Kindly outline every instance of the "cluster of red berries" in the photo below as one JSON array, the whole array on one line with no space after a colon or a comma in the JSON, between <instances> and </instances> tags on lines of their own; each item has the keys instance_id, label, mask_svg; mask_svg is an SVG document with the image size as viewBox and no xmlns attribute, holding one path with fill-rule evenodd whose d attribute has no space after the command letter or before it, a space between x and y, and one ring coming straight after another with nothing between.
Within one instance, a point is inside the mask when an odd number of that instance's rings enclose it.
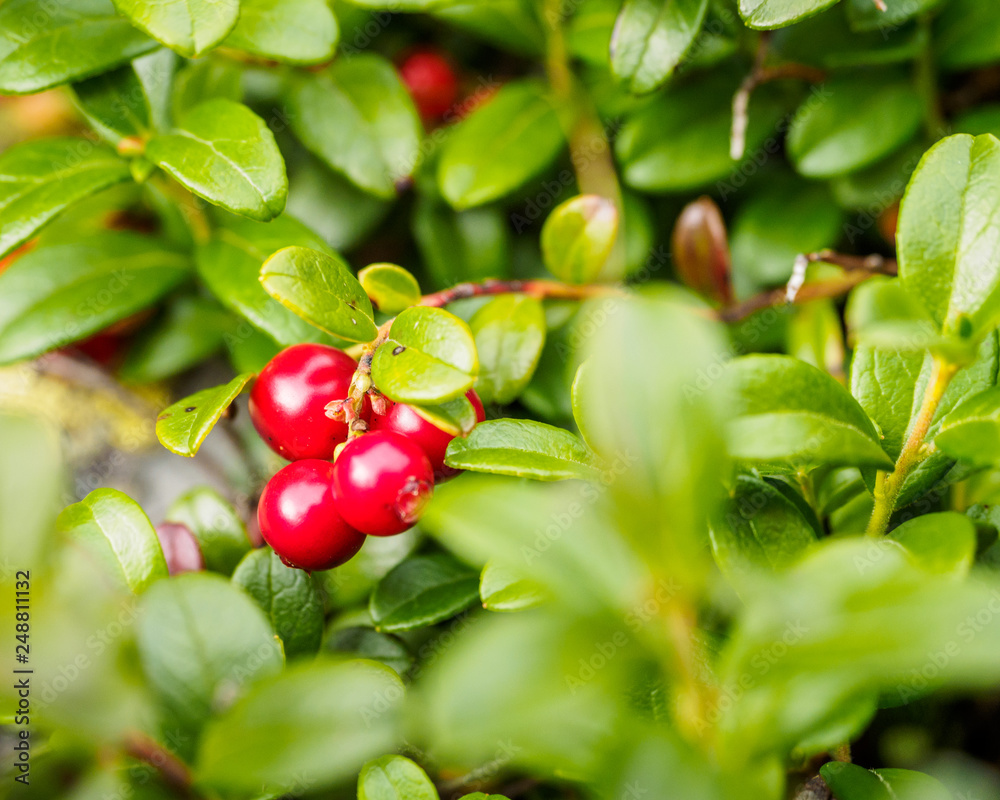
<instances>
[{"instance_id":1,"label":"cluster of red berries","mask_svg":"<svg viewBox=\"0 0 1000 800\"><path fill-rule=\"evenodd\" d=\"M262 537L288 565L309 570L324 570L343 564L357 553L367 536L392 536L412 527L432 494L435 483L458 473L444 464L445 450L454 436L423 418L411 405L393 404L377 415L366 396L361 416L371 431L348 441L348 423L326 415L329 403L347 398L357 362L337 348L314 344L299 344L282 351L262 370L250 393L249 410L255 428L272 449L292 463L272 477L261 496L258 507L258 521ZM474 390L467 393L480 422L485 418L483 407ZM347 441L334 462L335 450Z\"/></svg>"}]
</instances>

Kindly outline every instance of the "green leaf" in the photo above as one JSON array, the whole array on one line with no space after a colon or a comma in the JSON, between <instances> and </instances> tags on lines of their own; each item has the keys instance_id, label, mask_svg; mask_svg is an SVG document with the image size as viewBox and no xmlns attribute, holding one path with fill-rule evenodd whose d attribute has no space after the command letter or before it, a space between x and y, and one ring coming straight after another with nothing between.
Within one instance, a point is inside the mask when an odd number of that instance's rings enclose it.
<instances>
[{"instance_id":1,"label":"green leaf","mask_svg":"<svg viewBox=\"0 0 1000 800\"><path fill-rule=\"evenodd\" d=\"M358 778L357 800L438 800L437 790L425 772L415 763L409 759L398 755L386 755L365 764Z\"/></svg>"},{"instance_id":2,"label":"green leaf","mask_svg":"<svg viewBox=\"0 0 1000 800\"><path fill-rule=\"evenodd\" d=\"M141 137L149 132L151 125L151 112L146 92L133 66L129 64L113 71L90 78L73 86L73 91L82 110L92 127L113 144L125 137Z\"/></svg>"},{"instance_id":3,"label":"green leaf","mask_svg":"<svg viewBox=\"0 0 1000 800\"><path fill-rule=\"evenodd\" d=\"M353 779L365 760L395 748L395 711L405 692L402 683L394 671L375 662L360 660L333 664L321 660L289 669L279 677L255 687L226 714L210 723L206 728L196 770L196 778L206 786L257 796L264 787L278 794L301 790L302 775L308 776L312 792L347 779Z\"/></svg>"},{"instance_id":4,"label":"green leaf","mask_svg":"<svg viewBox=\"0 0 1000 800\"><path fill-rule=\"evenodd\" d=\"M101 232L90 234L80 242L40 247L20 257L0 275L0 364L32 357L93 334L151 304L191 274L186 257L163 241L127 232Z\"/></svg>"},{"instance_id":5,"label":"green leaf","mask_svg":"<svg viewBox=\"0 0 1000 800\"><path fill-rule=\"evenodd\" d=\"M131 179L128 164L108 148L84 139L72 138L55 138L26 142L8 149L0 155L0 257L23 243L68 207L110 186Z\"/></svg>"},{"instance_id":6,"label":"green leaf","mask_svg":"<svg viewBox=\"0 0 1000 800\"><path fill-rule=\"evenodd\" d=\"M364 290L378 310L387 314L395 314L419 302L421 295L419 284L410 272L394 264L380 263L367 266L358 273L358 279Z\"/></svg>"},{"instance_id":7,"label":"green leaf","mask_svg":"<svg viewBox=\"0 0 1000 800\"><path fill-rule=\"evenodd\" d=\"M614 204L605 198L595 195L581 195L561 204L546 218L541 235L541 247L546 266L554 275L564 281L580 284L592 282L600 273L612 251L618 234L618 212Z\"/></svg>"},{"instance_id":8,"label":"green leaf","mask_svg":"<svg viewBox=\"0 0 1000 800\"><path fill-rule=\"evenodd\" d=\"M118 16L110 0L62 0L40 10L36 0L7 0L0 7L0 93L30 94L70 81L82 79L120 65L155 49L158 44L132 27L127 20Z\"/></svg>"},{"instance_id":9,"label":"green leaf","mask_svg":"<svg viewBox=\"0 0 1000 800\"><path fill-rule=\"evenodd\" d=\"M612 72L635 94L642 94L655 90L669 78L693 43L702 26L708 5L707 0L626 0L616 20L610 46Z\"/></svg>"},{"instance_id":10,"label":"green leaf","mask_svg":"<svg viewBox=\"0 0 1000 800\"><path fill-rule=\"evenodd\" d=\"M885 10L880 9L872 0L848 0L846 5L847 15L853 30L860 31L887 31L899 26L940 4L942 0L885 0Z\"/></svg>"},{"instance_id":11,"label":"green leaf","mask_svg":"<svg viewBox=\"0 0 1000 800\"><path fill-rule=\"evenodd\" d=\"M233 326L234 318L213 301L199 296L184 296L171 303L161 319L143 330L130 348L125 361L119 369L119 376L124 382L138 384L160 381L196 365L222 349L225 335Z\"/></svg>"},{"instance_id":12,"label":"green leaf","mask_svg":"<svg viewBox=\"0 0 1000 800\"><path fill-rule=\"evenodd\" d=\"M369 609L377 630L390 632L412 630L441 622L462 612L478 599L479 574L445 554L411 557L390 571L380 582L371 596Z\"/></svg>"},{"instance_id":13,"label":"green leaf","mask_svg":"<svg viewBox=\"0 0 1000 800\"><path fill-rule=\"evenodd\" d=\"M565 430L532 420L499 419L478 423L467 437L454 439L448 446L446 464L456 468L543 480L561 480L574 478L592 480L600 476L601 462L577 436Z\"/></svg>"},{"instance_id":14,"label":"green leaf","mask_svg":"<svg viewBox=\"0 0 1000 800\"><path fill-rule=\"evenodd\" d=\"M268 223L259 223L243 218L231 217L215 230L212 240L196 248L196 263L199 274L212 293L225 305L265 332L281 345L290 345L306 341L332 343L332 339L294 313L269 295L259 280L261 266L272 253L291 244L307 247L327 253L331 252L323 240L299 221L286 214Z\"/></svg>"},{"instance_id":15,"label":"green leaf","mask_svg":"<svg viewBox=\"0 0 1000 800\"><path fill-rule=\"evenodd\" d=\"M765 468L794 471L824 464L869 465L891 470L893 463L883 451L874 427L862 408L843 386L828 374L806 363L787 356L755 355L735 359L729 366L736 398L735 414L727 426L730 453L737 459Z\"/></svg>"},{"instance_id":16,"label":"green leaf","mask_svg":"<svg viewBox=\"0 0 1000 800\"><path fill-rule=\"evenodd\" d=\"M58 517L57 527L61 534L81 543L93 554L134 593L141 593L157 580L168 576L167 565L155 531L147 516L136 502L118 490L103 488L92 491L81 501L65 508Z\"/></svg>"},{"instance_id":17,"label":"green leaf","mask_svg":"<svg viewBox=\"0 0 1000 800\"><path fill-rule=\"evenodd\" d=\"M137 644L146 679L169 715L187 731L197 733L210 716L224 708L255 681L281 671L283 660L281 651L263 614L248 596L220 576L208 573L187 573L159 583L146 594L138 623Z\"/></svg>"},{"instance_id":18,"label":"green leaf","mask_svg":"<svg viewBox=\"0 0 1000 800\"><path fill-rule=\"evenodd\" d=\"M231 574L244 555L250 550L251 546L244 523L234 508L216 491L209 487L197 487L180 496L171 504L165 516L166 520L186 525L198 541L207 569L227 576Z\"/></svg>"},{"instance_id":19,"label":"green leaf","mask_svg":"<svg viewBox=\"0 0 1000 800\"><path fill-rule=\"evenodd\" d=\"M371 301L344 261L338 255L299 246L290 246L277 251L266 260L260 270L260 281L266 291L285 306L318 328L349 341L368 342L377 336L377 327L374 322Z\"/></svg>"},{"instance_id":20,"label":"green leaf","mask_svg":"<svg viewBox=\"0 0 1000 800\"><path fill-rule=\"evenodd\" d=\"M438 166L437 179L443 195L454 208L463 209L481 205L506 196L546 169L565 146L564 134L557 114L538 83L531 81L507 83L495 96L459 124L444 145Z\"/></svg>"},{"instance_id":21,"label":"green leaf","mask_svg":"<svg viewBox=\"0 0 1000 800\"><path fill-rule=\"evenodd\" d=\"M162 0L152 3L141 0L113 0L117 9L131 20L134 25L159 41L187 57L197 57L220 43L234 27L240 14L240 0Z\"/></svg>"},{"instance_id":22,"label":"green leaf","mask_svg":"<svg viewBox=\"0 0 1000 800\"><path fill-rule=\"evenodd\" d=\"M241 0L239 21L226 40L225 45L269 59L295 64L313 64L326 61L333 57L339 34L336 18L325 0Z\"/></svg>"},{"instance_id":23,"label":"green leaf","mask_svg":"<svg viewBox=\"0 0 1000 800\"><path fill-rule=\"evenodd\" d=\"M414 657L402 640L393 635L379 632L367 626L351 626L331 629L324 643L325 649L335 653L347 654L352 658L363 658L379 662L392 669L402 678L414 664Z\"/></svg>"},{"instance_id":24,"label":"green leaf","mask_svg":"<svg viewBox=\"0 0 1000 800\"><path fill-rule=\"evenodd\" d=\"M421 417L437 427L455 436L465 436L478 422L476 411L471 402L464 394L454 399L434 406L413 406L415 412Z\"/></svg>"},{"instance_id":25,"label":"green leaf","mask_svg":"<svg viewBox=\"0 0 1000 800\"><path fill-rule=\"evenodd\" d=\"M508 294L493 299L479 309L472 317L469 324L475 340L480 366L476 389L484 403L508 404L516 399L531 379L537 366L546 337L545 313L540 301L532 296Z\"/></svg>"},{"instance_id":26,"label":"green leaf","mask_svg":"<svg viewBox=\"0 0 1000 800\"><path fill-rule=\"evenodd\" d=\"M159 414L156 421L156 433L161 444L173 453L185 456L194 456L213 427L253 377L253 373L244 373L236 377L227 384L203 390L176 402Z\"/></svg>"},{"instance_id":27,"label":"green leaf","mask_svg":"<svg viewBox=\"0 0 1000 800\"><path fill-rule=\"evenodd\" d=\"M890 538L902 544L920 566L930 572L964 576L972 566L977 546L976 530L970 518L956 512L942 512L923 515L908 520L890 532Z\"/></svg>"},{"instance_id":28,"label":"green leaf","mask_svg":"<svg viewBox=\"0 0 1000 800\"><path fill-rule=\"evenodd\" d=\"M173 132L155 136L147 144L145 155L194 193L212 203L255 220L267 221L279 215L285 206L288 186L284 162L273 135L265 122L244 105L225 99L212 99L204 102L185 112Z\"/></svg>"},{"instance_id":29,"label":"green leaf","mask_svg":"<svg viewBox=\"0 0 1000 800\"><path fill-rule=\"evenodd\" d=\"M724 574L738 587L749 570L782 570L795 563L817 540L815 531L796 505L770 483L754 477L744 475L737 478L726 500L712 517L710 531L712 545L716 560Z\"/></svg>"},{"instance_id":30,"label":"green leaf","mask_svg":"<svg viewBox=\"0 0 1000 800\"><path fill-rule=\"evenodd\" d=\"M867 770L855 764L835 761L823 765L820 769L820 774L839 800L951 800L952 794L942 783L926 774L908 770L894 769Z\"/></svg>"},{"instance_id":31,"label":"green leaf","mask_svg":"<svg viewBox=\"0 0 1000 800\"><path fill-rule=\"evenodd\" d=\"M544 51L545 43L545 31L536 8L524 0L490 0L486 3L479 0L447 0L429 9L433 16L451 25L467 30L474 35L500 47L518 54L539 58Z\"/></svg>"},{"instance_id":32,"label":"green leaf","mask_svg":"<svg viewBox=\"0 0 1000 800\"><path fill-rule=\"evenodd\" d=\"M883 77L847 77L832 79L822 86L822 103L810 96L796 114L789 129L787 146L789 154L798 172L810 178L829 178L865 167L892 153L914 136L919 128L922 117L922 102L911 82L887 80Z\"/></svg>"},{"instance_id":33,"label":"green leaf","mask_svg":"<svg viewBox=\"0 0 1000 800\"><path fill-rule=\"evenodd\" d=\"M643 192L674 192L695 189L723 179L740 166L730 156L730 139L732 123L732 98L738 88L739 80L723 71L700 76L691 81L672 86L627 116L615 141L615 151L626 185ZM764 86L754 92L749 105L746 150L750 156L775 132L775 127L785 112L784 105L771 87Z\"/></svg>"},{"instance_id":34,"label":"green leaf","mask_svg":"<svg viewBox=\"0 0 1000 800\"><path fill-rule=\"evenodd\" d=\"M445 204L421 196L416 203L412 222L414 236L420 249L423 261L437 288L447 288L463 282L477 282L491 278L502 278L510 273L509 233L506 215L497 207L479 207L457 212ZM523 218L515 218L515 226L521 228ZM524 219L524 226L530 223Z\"/></svg>"},{"instance_id":35,"label":"green leaf","mask_svg":"<svg viewBox=\"0 0 1000 800\"><path fill-rule=\"evenodd\" d=\"M269 547L249 552L233 572L232 581L250 595L268 618L275 634L281 639L286 657L290 659L299 656L312 656L317 653L322 639L324 622L323 601L313 576L306 571L286 566Z\"/></svg>"},{"instance_id":36,"label":"green leaf","mask_svg":"<svg viewBox=\"0 0 1000 800\"><path fill-rule=\"evenodd\" d=\"M959 405L941 421L940 429L933 442L950 456L968 461L977 466L995 466L1000 460L1000 396L1000 387L992 387L971 397Z\"/></svg>"},{"instance_id":37,"label":"green leaf","mask_svg":"<svg viewBox=\"0 0 1000 800\"><path fill-rule=\"evenodd\" d=\"M461 396L471 387L479 368L474 338L467 324L443 309L419 306L406 309L393 321L388 340L377 349L372 362L372 378L377 388L394 401L422 405L440 403Z\"/></svg>"},{"instance_id":38,"label":"green leaf","mask_svg":"<svg viewBox=\"0 0 1000 800\"><path fill-rule=\"evenodd\" d=\"M181 119L187 111L208 100L221 98L236 102L241 101L243 94L242 85L243 71L237 63L216 58L207 58L189 62L174 75L170 87L170 106L173 119Z\"/></svg>"},{"instance_id":39,"label":"green leaf","mask_svg":"<svg viewBox=\"0 0 1000 800\"><path fill-rule=\"evenodd\" d=\"M786 26L806 17L814 15L839 1L837 0L739 0L739 13L748 27L755 29L772 29Z\"/></svg>"},{"instance_id":40,"label":"green leaf","mask_svg":"<svg viewBox=\"0 0 1000 800\"><path fill-rule=\"evenodd\" d=\"M481 573L479 591L483 607L493 612L512 612L534 607L545 601L547 594L542 586L529 578L522 577L503 565L489 561Z\"/></svg>"},{"instance_id":41,"label":"green leaf","mask_svg":"<svg viewBox=\"0 0 1000 800\"><path fill-rule=\"evenodd\" d=\"M945 138L926 153L912 178L901 205L897 241L900 276L907 291L919 301L943 333L974 341L1000 322L1000 216L997 199L1000 194L1000 142L990 134L976 137L960 134ZM966 213L973 208L979 213Z\"/></svg>"},{"instance_id":42,"label":"green leaf","mask_svg":"<svg viewBox=\"0 0 1000 800\"><path fill-rule=\"evenodd\" d=\"M957 71L986 65L995 61L1000 57L1000 18L995 7L972 0L950 0L945 6L936 22L934 34L934 42L940 64L947 69Z\"/></svg>"},{"instance_id":43,"label":"green leaf","mask_svg":"<svg viewBox=\"0 0 1000 800\"><path fill-rule=\"evenodd\" d=\"M393 66L381 56L366 54L339 60L324 74L299 76L287 98L291 128L307 148L361 189L387 199L395 196L397 184L404 182L410 177L419 160L422 128L412 101Z\"/></svg>"}]
</instances>

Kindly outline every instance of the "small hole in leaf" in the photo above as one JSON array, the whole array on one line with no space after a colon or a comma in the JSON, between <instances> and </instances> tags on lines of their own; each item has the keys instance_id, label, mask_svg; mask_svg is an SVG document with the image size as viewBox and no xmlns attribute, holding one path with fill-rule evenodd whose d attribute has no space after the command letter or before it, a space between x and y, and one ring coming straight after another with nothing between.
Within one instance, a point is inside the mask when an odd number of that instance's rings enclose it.
<instances>
[{"instance_id":1,"label":"small hole in leaf","mask_svg":"<svg viewBox=\"0 0 1000 800\"><path fill-rule=\"evenodd\" d=\"M185 407L184 411L189 413L195 411L197 407L195 406Z\"/></svg>"},{"instance_id":2,"label":"small hole in leaf","mask_svg":"<svg viewBox=\"0 0 1000 800\"><path fill-rule=\"evenodd\" d=\"M398 355L405 351L406 347L401 345L393 349L392 354L394 356Z\"/></svg>"}]
</instances>

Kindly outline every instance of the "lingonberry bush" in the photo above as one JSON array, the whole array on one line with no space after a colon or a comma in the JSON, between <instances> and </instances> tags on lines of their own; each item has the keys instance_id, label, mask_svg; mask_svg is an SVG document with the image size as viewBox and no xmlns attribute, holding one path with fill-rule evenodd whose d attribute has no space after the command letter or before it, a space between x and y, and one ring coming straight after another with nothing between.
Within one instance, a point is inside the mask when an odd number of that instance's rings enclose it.
<instances>
[{"instance_id":1,"label":"lingonberry bush","mask_svg":"<svg viewBox=\"0 0 1000 800\"><path fill-rule=\"evenodd\" d=\"M664 798L688 800L968 800L1000 797L996 693L1000 680L1000 140L1000 5L977 0L2 0L0 15L0 531L4 665L0 738L5 797L235 800L357 797L361 800Z\"/></svg>"}]
</instances>

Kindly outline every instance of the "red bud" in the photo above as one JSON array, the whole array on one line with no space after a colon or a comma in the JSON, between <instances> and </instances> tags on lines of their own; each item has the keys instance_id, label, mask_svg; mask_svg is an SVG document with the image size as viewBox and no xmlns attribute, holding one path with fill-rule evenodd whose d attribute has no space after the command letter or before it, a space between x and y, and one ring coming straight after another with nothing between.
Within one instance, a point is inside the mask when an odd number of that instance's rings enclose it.
<instances>
[{"instance_id":1,"label":"red bud","mask_svg":"<svg viewBox=\"0 0 1000 800\"><path fill-rule=\"evenodd\" d=\"M725 223L718 207L710 197L703 196L685 207L678 218L672 236L672 257L677 276L688 286L708 298L724 305L732 304L731 260Z\"/></svg>"}]
</instances>

